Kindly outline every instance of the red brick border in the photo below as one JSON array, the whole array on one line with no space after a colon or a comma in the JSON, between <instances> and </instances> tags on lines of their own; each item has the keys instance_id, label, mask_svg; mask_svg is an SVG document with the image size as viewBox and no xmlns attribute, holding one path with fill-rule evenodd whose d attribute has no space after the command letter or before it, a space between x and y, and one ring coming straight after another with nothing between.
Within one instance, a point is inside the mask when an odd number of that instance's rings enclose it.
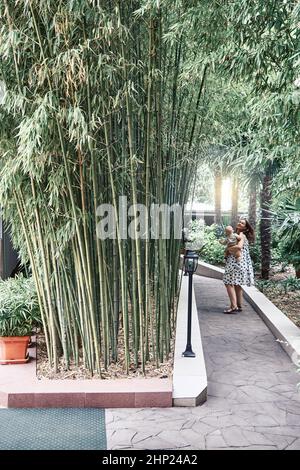
<instances>
[{"instance_id":1,"label":"red brick border","mask_svg":"<svg viewBox=\"0 0 300 470\"><path fill-rule=\"evenodd\" d=\"M30 361L26 364L0 365L0 406L10 408L45 408L62 407L119 408L169 407L172 407L172 379L147 378L104 380L99 379L85 380L63 380L37 379L36 372L35 348L30 348Z\"/></svg>"}]
</instances>

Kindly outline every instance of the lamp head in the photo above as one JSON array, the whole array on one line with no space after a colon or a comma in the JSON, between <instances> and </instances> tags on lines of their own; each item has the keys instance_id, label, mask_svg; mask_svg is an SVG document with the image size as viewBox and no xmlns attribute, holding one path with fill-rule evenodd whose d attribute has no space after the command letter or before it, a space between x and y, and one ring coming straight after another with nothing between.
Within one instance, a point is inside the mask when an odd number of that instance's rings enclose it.
<instances>
[{"instance_id":1,"label":"lamp head","mask_svg":"<svg viewBox=\"0 0 300 470\"><path fill-rule=\"evenodd\" d=\"M192 274L196 271L198 264L198 258L199 260L198 254L192 251L187 251L187 252L184 257L184 266L185 274Z\"/></svg>"}]
</instances>

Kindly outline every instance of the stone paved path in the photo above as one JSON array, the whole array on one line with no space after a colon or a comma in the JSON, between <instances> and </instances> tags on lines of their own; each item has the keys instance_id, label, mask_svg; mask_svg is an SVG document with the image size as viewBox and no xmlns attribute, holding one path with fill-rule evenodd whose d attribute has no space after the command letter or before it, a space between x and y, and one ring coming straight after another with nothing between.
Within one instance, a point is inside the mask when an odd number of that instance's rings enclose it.
<instances>
[{"instance_id":1,"label":"stone paved path","mask_svg":"<svg viewBox=\"0 0 300 470\"><path fill-rule=\"evenodd\" d=\"M269 449L300 449L300 394L297 390L297 384L300 380L295 367L268 329L249 304L246 304L244 311L235 315L225 315L220 312L227 306L225 290L221 281L195 276L195 289L208 376L208 400L204 405L194 408L148 409L106 409L107 441L108 449Z\"/></svg>"}]
</instances>

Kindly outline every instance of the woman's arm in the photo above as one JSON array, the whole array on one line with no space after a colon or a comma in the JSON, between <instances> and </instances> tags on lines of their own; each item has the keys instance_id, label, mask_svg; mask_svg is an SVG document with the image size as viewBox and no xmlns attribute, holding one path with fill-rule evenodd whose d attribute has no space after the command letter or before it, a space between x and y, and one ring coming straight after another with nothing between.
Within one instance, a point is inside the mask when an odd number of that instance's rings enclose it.
<instances>
[{"instance_id":1,"label":"woman's arm","mask_svg":"<svg viewBox=\"0 0 300 470\"><path fill-rule=\"evenodd\" d=\"M244 244L245 236L245 235L241 233L240 236L241 238L235 246L227 248L230 254L234 254L237 251L242 249Z\"/></svg>"}]
</instances>

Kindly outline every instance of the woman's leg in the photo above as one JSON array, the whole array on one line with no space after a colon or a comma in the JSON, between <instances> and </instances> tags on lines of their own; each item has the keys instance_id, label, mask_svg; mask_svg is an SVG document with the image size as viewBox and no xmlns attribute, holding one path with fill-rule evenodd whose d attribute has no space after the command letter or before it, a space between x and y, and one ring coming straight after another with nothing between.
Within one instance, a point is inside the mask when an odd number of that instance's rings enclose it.
<instances>
[{"instance_id":1,"label":"woman's leg","mask_svg":"<svg viewBox=\"0 0 300 470\"><path fill-rule=\"evenodd\" d=\"M243 291L241 286L237 285L234 286L237 303L237 306L241 308L242 308L243 302Z\"/></svg>"},{"instance_id":2,"label":"woman's leg","mask_svg":"<svg viewBox=\"0 0 300 470\"><path fill-rule=\"evenodd\" d=\"M226 284L225 286L227 290L227 293L230 300L231 308L232 309L236 309L237 307L237 300L235 288L233 285Z\"/></svg>"}]
</instances>

